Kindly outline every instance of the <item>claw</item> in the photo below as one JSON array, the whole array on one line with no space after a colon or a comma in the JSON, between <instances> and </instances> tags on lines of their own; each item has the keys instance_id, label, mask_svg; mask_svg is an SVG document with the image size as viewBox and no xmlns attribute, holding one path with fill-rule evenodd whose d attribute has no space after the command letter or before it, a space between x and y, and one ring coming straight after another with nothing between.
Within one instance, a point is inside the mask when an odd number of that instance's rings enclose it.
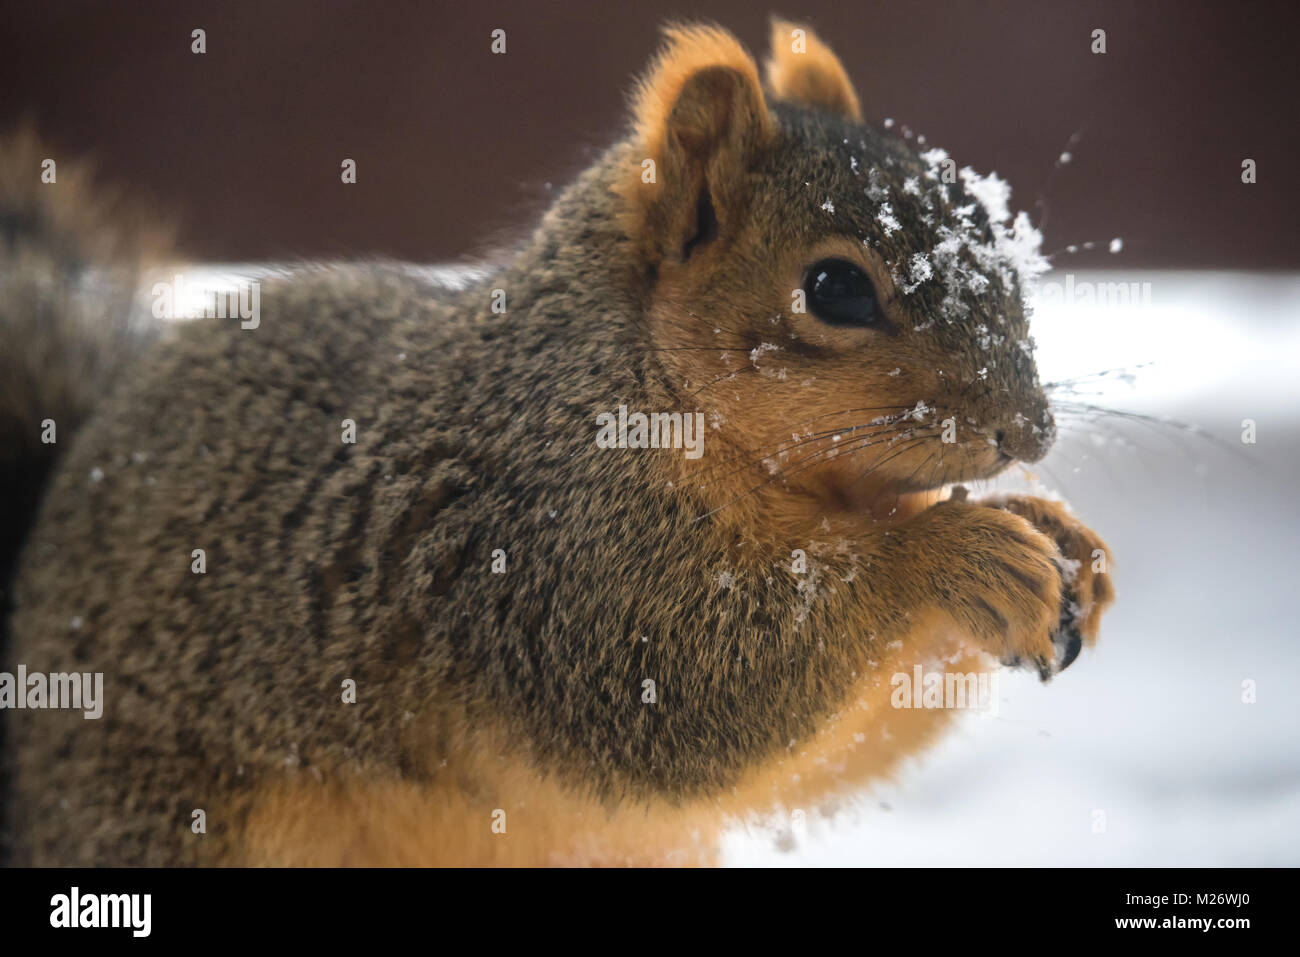
<instances>
[{"instance_id":1,"label":"claw","mask_svg":"<svg viewBox=\"0 0 1300 957\"><path fill-rule=\"evenodd\" d=\"M1065 637L1064 650L1058 669L1062 671L1069 667L1079 655L1083 644L1082 634L1075 628L1071 628Z\"/></svg>"}]
</instances>

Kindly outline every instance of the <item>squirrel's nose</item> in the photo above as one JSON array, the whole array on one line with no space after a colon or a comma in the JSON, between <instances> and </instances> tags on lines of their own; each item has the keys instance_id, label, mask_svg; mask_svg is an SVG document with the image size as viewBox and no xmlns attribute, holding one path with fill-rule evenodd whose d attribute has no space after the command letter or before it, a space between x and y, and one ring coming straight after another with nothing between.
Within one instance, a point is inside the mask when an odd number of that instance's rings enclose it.
<instances>
[{"instance_id":1,"label":"squirrel's nose","mask_svg":"<svg viewBox=\"0 0 1300 957\"><path fill-rule=\"evenodd\" d=\"M1035 416L1029 417L1017 413L1011 420L1001 423L994 433L994 442L999 452L1008 457L1028 463L1035 462L1043 458L1053 443L1055 436L1055 425L1051 414L1044 404Z\"/></svg>"}]
</instances>

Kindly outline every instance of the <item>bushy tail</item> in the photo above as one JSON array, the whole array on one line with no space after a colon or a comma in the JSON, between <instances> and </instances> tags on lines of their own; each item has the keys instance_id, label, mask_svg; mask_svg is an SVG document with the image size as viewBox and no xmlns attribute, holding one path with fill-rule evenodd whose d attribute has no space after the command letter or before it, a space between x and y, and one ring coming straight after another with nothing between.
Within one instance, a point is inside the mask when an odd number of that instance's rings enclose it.
<instances>
[{"instance_id":1,"label":"bushy tail","mask_svg":"<svg viewBox=\"0 0 1300 957\"><path fill-rule=\"evenodd\" d=\"M8 670L8 624L16 563L47 479L59 455L146 336L133 319L140 275L169 244L169 236L115 192L97 186L87 165L57 154L26 129L0 138L0 670ZM4 781L0 780L0 862L5 855ZM3 758L3 723L0 719L0 754Z\"/></svg>"},{"instance_id":2,"label":"bushy tail","mask_svg":"<svg viewBox=\"0 0 1300 957\"><path fill-rule=\"evenodd\" d=\"M140 273L168 246L168 236L114 191L97 186L86 163L62 158L27 129L0 138L0 601L7 602L16 556L28 529L44 482L59 455L138 346L145 331L133 320Z\"/></svg>"}]
</instances>

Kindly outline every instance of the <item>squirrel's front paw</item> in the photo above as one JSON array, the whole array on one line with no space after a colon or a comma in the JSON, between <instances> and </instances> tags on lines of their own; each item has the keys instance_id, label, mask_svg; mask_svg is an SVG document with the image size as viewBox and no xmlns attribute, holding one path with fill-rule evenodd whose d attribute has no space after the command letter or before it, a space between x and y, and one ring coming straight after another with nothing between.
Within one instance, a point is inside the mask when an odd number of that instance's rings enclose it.
<instances>
[{"instance_id":1,"label":"squirrel's front paw","mask_svg":"<svg viewBox=\"0 0 1300 957\"><path fill-rule=\"evenodd\" d=\"M933 506L915 519L914 531L923 534L934 547L935 563L927 569L935 603L1004 665L1032 665L1044 679L1064 668L1078 651L1071 652L1068 638L1058 638L1066 575L1069 567L1053 539L1036 528L1030 521L1006 509L954 502Z\"/></svg>"},{"instance_id":2,"label":"squirrel's front paw","mask_svg":"<svg viewBox=\"0 0 1300 957\"><path fill-rule=\"evenodd\" d=\"M1109 550L1099 536L1076 519L1061 504L1037 498L1009 496L986 500L980 504L1014 513L1026 519L1039 531L1054 541L1062 556L1063 599L1054 640L1064 651L1061 670L1074 661L1084 644L1090 646L1095 643L1102 613L1113 602L1114 592L1109 573L1111 558Z\"/></svg>"}]
</instances>

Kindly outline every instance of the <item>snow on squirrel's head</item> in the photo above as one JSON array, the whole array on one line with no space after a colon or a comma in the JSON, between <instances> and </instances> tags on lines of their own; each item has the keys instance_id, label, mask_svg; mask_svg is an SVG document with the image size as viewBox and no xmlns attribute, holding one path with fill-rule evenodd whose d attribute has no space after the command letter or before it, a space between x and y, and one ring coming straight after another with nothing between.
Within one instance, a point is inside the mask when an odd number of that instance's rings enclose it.
<instances>
[{"instance_id":1,"label":"snow on squirrel's head","mask_svg":"<svg viewBox=\"0 0 1300 957\"><path fill-rule=\"evenodd\" d=\"M636 90L626 164L614 189L623 201L625 226L651 278L649 323L665 367L682 381L682 398L706 413L723 438L762 459L764 469L812 491L857 499L991 476L1015 460L1035 461L1045 453L1055 431L1034 365L1022 291L1047 265L1040 253L1041 237L1023 212L1012 217L1007 183L956 166L941 149L918 152L901 138L863 122L858 98L839 59L808 29L775 19L764 86L756 63L732 35L712 26L674 26L665 31L667 42ZM821 444L774 452L796 440L828 432L841 446L802 463Z\"/></svg>"}]
</instances>

